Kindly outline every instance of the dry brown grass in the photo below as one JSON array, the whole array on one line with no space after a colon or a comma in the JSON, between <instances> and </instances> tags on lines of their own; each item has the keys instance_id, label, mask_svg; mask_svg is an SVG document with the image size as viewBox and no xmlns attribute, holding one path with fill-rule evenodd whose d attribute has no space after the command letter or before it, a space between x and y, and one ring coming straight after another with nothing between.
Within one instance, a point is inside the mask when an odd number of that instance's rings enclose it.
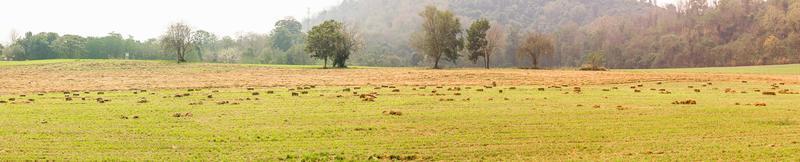
<instances>
[{"instance_id":1,"label":"dry brown grass","mask_svg":"<svg viewBox=\"0 0 800 162\"><path fill-rule=\"evenodd\" d=\"M254 87L283 86L301 86L310 85L333 86L391 85L422 86L478 86L490 84L496 84L508 86L537 85L591 85L656 81L695 81L699 82L718 81L741 81L741 80L790 83L795 84L800 83L800 77L791 75L710 74L653 72L623 72L607 71L603 72L581 71L509 69L462 69L436 70L417 68L379 68L357 69L300 69L245 65L205 64L180 64L130 61L115 61L82 62L0 67L0 93L9 93L104 90L179 88Z\"/></svg>"}]
</instances>

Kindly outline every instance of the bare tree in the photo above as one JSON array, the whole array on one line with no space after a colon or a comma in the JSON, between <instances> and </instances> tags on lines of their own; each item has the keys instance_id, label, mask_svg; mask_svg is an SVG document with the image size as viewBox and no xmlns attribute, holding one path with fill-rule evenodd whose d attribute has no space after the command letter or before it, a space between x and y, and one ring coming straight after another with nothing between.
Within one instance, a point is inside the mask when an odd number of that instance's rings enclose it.
<instances>
[{"instance_id":1,"label":"bare tree","mask_svg":"<svg viewBox=\"0 0 800 162\"><path fill-rule=\"evenodd\" d=\"M12 44L18 41L19 39L19 33L15 30L11 30L10 35L11 44Z\"/></svg>"},{"instance_id":2,"label":"bare tree","mask_svg":"<svg viewBox=\"0 0 800 162\"><path fill-rule=\"evenodd\" d=\"M162 36L161 40L162 48L168 51L174 51L177 57L177 61L180 63L182 62L186 62L185 55L190 52L193 48L193 35L191 27L183 23L175 23L170 26L165 34Z\"/></svg>"},{"instance_id":3,"label":"bare tree","mask_svg":"<svg viewBox=\"0 0 800 162\"><path fill-rule=\"evenodd\" d=\"M530 56L532 60L533 66L532 64L532 68L537 69L538 59L544 55L552 55L554 51L554 46L551 39L546 36L542 34L536 33L528 33L526 39L521 43L518 53L521 56Z\"/></svg>"},{"instance_id":4,"label":"bare tree","mask_svg":"<svg viewBox=\"0 0 800 162\"><path fill-rule=\"evenodd\" d=\"M487 31L486 35L487 43L486 47L485 58L486 68L489 69L490 60L491 56L495 54L496 53L503 53L506 48L507 44L507 36L505 32L504 31L502 26L498 24L499 25L494 25Z\"/></svg>"}]
</instances>

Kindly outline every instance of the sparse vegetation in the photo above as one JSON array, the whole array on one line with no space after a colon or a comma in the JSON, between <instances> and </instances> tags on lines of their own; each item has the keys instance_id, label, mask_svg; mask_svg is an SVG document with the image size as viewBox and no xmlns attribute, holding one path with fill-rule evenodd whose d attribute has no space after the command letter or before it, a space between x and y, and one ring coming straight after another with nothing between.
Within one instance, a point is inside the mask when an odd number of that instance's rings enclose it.
<instances>
[{"instance_id":1,"label":"sparse vegetation","mask_svg":"<svg viewBox=\"0 0 800 162\"><path fill-rule=\"evenodd\" d=\"M597 72L565 71L537 71L512 69L476 70L437 70L390 68L372 68L335 71L294 67L272 67L127 61L103 61L91 60L42 64L0 65L0 75L9 76L26 75L33 78L67 74L84 77L70 80L70 75L42 86L13 86L29 82L25 77L1 78L0 105L0 130L6 130L6 135L0 135L1 156L8 160L43 159L186 160L310 159L367 160L436 160L453 161L481 158L488 160L531 160L538 159L575 160L606 156L610 159L669 159L663 155L675 156L683 160L721 158L745 160L762 159L783 159L769 155L776 150L792 150L797 148L790 130L775 127L789 128L796 125L795 112L797 93L765 96L761 93L739 93L756 89L800 91L800 82L796 76L676 73L606 72L602 75L586 77ZM223 70L235 76L257 73L272 76L292 75L294 85L275 85L290 82L274 78L216 77L207 71ZM574 150L574 146L588 147L615 144L602 152ZM139 76L122 83L93 78L101 77ZM128 71L131 66L148 67L148 74ZM348 76L351 80L341 82L324 80L334 76ZM42 138L39 133L21 132L73 132L78 130L82 133L58 133ZM770 142L775 147L752 147L748 144ZM553 125L598 129L552 129ZM473 152L474 145L488 146L481 152ZM194 156L174 156L174 150L178 150ZM415 76L437 76L438 80L422 79ZM74 141L86 142L83 147L73 147ZM631 150L659 150L651 153L632 152ZM737 140L715 140L736 135ZM552 142L534 145L527 144L543 140ZM157 80L159 84L149 84L141 80ZM425 143L431 145L423 149L416 147ZM451 144L464 139L470 143ZM724 150L731 154L720 154L719 146ZM795 156L787 151L778 155ZM705 81L686 81L687 77ZM358 149L339 149L344 145ZM575 152L566 156L556 152ZM484 137L490 133L496 135L490 139ZM538 78L542 80L527 80L518 78ZM228 81L206 78L228 78ZM631 87L635 91L615 87ZM233 84L247 81L248 85Z\"/></svg>"},{"instance_id":2,"label":"sparse vegetation","mask_svg":"<svg viewBox=\"0 0 800 162\"><path fill-rule=\"evenodd\" d=\"M800 39L800 0L679 0L669 3L647 0L343 0L340 5L312 14L310 6L305 18L261 19L262 13L232 17L230 9L256 13L273 12L269 7L287 7L309 2L286 1L276 5L253 5L249 2L223 3L164 3L146 13L166 17L201 16L202 24L223 36L182 23L172 23L160 37L142 41L114 32L98 37L44 32L19 35L12 29L9 42L0 39L0 131L0 160L7 161L710 161L790 161L799 159L800 69ZM139 15L137 28L157 22L134 12L103 12L103 20L79 21L88 18L71 12L113 7L106 4L66 1L55 8L39 9L48 3L9 0L7 9L17 14L8 24L30 26L18 21L36 18L37 23L54 23L36 16L63 18L83 29L108 21L123 13ZM206 25L242 26L275 21L273 28L233 33ZM646 69L654 68L728 66L755 65L750 67ZM120 3L129 8L149 8L147 3ZM59 31L60 24L34 28ZM207 22L214 18L225 18L232 22ZM401 69L377 66L408 66ZM212 5L214 12L202 7Z\"/></svg>"}]
</instances>

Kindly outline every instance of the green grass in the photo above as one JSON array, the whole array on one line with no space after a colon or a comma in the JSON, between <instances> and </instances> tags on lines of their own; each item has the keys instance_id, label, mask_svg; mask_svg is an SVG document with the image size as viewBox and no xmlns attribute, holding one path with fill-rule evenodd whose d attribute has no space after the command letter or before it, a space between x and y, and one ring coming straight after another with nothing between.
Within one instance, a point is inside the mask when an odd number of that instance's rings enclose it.
<instances>
[{"instance_id":1,"label":"green grass","mask_svg":"<svg viewBox=\"0 0 800 162\"><path fill-rule=\"evenodd\" d=\"M792 75L800 75L800 64L789 64L787 65L776 65L754 66L728 67L721 67L699 68L685 68L663 69L647 69L625 70L620 71L645 72L679 72L702 73L723 73L746 74L769 74Z\"/></svg>"},{"instance_id":2,"label":"green grass","mask_svg":"<svg viewBox=\"0 0 800 162\"><path fill-rule=\"evenodd\" d=\"M765 96L753 90L771 90L768 83L716 83L708 87L701 87L701 83L645 83L641 93L634 93L629 84L582 87L582 94L575 94L570 87L538 91L539 86L499 87L479 92L477 88L448 91L449 87L437 88L399 87L400 92L391 92L392 88L375 89L366 86L356 91L361 93L376 92L380 94L375 102L366 102L349 92L342 92L343 87L318 87L299 97L293 97L286 88L257 88L258 97L243 88L229 89L204 89L198 92L184 90L157 90L136 94L131 91L109 91L103 94L75 92L88 99L65 102L63 93L33 94L0 96L0 101L15 97L16 103L0 104L0 160L72 160L241 161L307 160L316 161L345 160L394 160L451 161L474 160L497 161L622 161L750 161L754 160L791 161L800 159L800 107L797 107L800 95ZM698 105L672 105L672 101L695 99ZM782 89L800 90L799 85L784 85ZM401 111L402 116L388 115L383 111ZM192 117L172 117L176 113L191 113ZM747 105L757 102L767 103L766 108ZM98 96L112 101L100 104L95 101ZM723 93L728 88L750 93ZM669 90L672 94L662 94L649 88ZM191 93L189 97L174 98L175 94ZM221 100L239 104L217 105ZM699 87L699 94L687 86ZM145 97L149 103L135 103ZM27 99L34 99L33 103L22 103ZM431 96L433 90L442 95ZM270 89L276 94L265 94Z\"/></svg>"},{"instance_id":3,"label":"green grass","mask_svg":"<svg viewBox=\"0 0 800 162\"><path fill-rule=\"evenodd\" d=\"M43 60L21 61L0 61L0 67L5 66L24 66L35 65L58 64L68 64L89 63L123 63L127 62L132 63L172 63L171 61L161 60L126 60L104 59L51 59L49 60Z\"/></svg>"},{"instance_id":4,"label":"green grass","mask_svg":"<svg viewBox=\"0 0 800 162\"><path fill-rule=\"evenodd\" d=\"M44 60L24 61L0 61L0 66L11 66L30 65L51 64L57 63L61 63L78 62L83 60L62 59L54 59L52 60Z\"/></svg>"},{"instance_id":5,"label":"green grass","mask_svg":"<svg viewBox=\"0 0 800 162\"><path fill-rule=\"evenodd\" d=\"M0 61L0 67L5 66L22 66L35 65L58 64L64 64L73 65L77 63L143 63L141 64L150 63L173 64L177 64L176 62L167 60L127 60L105 59L52 59L50 60L43 60L21 61ZM289 65L267 64L234 64L214 63L210 63L191 62L187 63L182 64L197 65L207 64L214 65L235 65L240 66L263 67L279 68L302 69L322 69L322 65ZM349 69L357 69L376 68L378 67L356 66L350 66Z\"/></svg>"}]
</instances>

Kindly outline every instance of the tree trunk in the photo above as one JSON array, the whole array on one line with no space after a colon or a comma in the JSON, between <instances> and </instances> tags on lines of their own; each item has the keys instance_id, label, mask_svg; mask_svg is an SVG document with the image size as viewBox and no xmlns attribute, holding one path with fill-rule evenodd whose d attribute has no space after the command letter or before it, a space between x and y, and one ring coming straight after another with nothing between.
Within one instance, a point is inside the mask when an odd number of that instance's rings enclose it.
<instances>
[{"instance_id":1,"label":"tree trunk","mask_svg":"<svg viewBox=\"0 0 800 162\"><path fill-rule=\"evenodd\" d=\"M327 63L328 59L326 58L323 59L324 61L323 69L327 69Z\"/></svg>"},{"instance_id":2,"label":"tree trunk","mask_svg":"<svg viewBox=\"0 0 800 162\"><path fill-rule=\"evenodd\" d=\"M198 56L198 58L202 63L203 59L202 48L198 47L199 48L196 48Z\"/></svg>"},{"instance_id":3,"label":"tree trunk","mask_svg":"<svg viewBox=\"0 0 800 162\"><path fill-rule=\"evenodd\" d=\"M532 61L533 67L531 68L535 69L538 69L537 64L537 59L536 55L531 55L532 57Z\"/></svg>"},{"instance_id":4,"label":"tree trunk","mask_svg":"<svg viewBox=\"0 0 800 162\"><path fill-rule=\"evenodd\" d=\"M485 53L485 67L486 69L490 69L490 65L489 67L490 61L490 57L488 56L491 56L487 53L486 55Z\"/></svg>"},{"instance_id":5,"label":"tree trunk","mask_svg":"<svg viewBox=\"0 0 800 162\"><path fill-rule=\"evenodd\" d=\"M178 63L182 63L187 61L185 59L184 56L184 52L183 54L184 50L182 48L178 48L177 50L177 54L175 55L177 55Z\"/></svg>"},{"instance_id":6,"label":"tree trunk","mask_svg":"<svg viewBox=\"0 0 800 162\"><path fill-rule=\"evenodd\" d=\"M441 57L439 57L435 58L434 70L435 69L439 69L438 65L440 58Z\"/></svg>"}]
</instances>

